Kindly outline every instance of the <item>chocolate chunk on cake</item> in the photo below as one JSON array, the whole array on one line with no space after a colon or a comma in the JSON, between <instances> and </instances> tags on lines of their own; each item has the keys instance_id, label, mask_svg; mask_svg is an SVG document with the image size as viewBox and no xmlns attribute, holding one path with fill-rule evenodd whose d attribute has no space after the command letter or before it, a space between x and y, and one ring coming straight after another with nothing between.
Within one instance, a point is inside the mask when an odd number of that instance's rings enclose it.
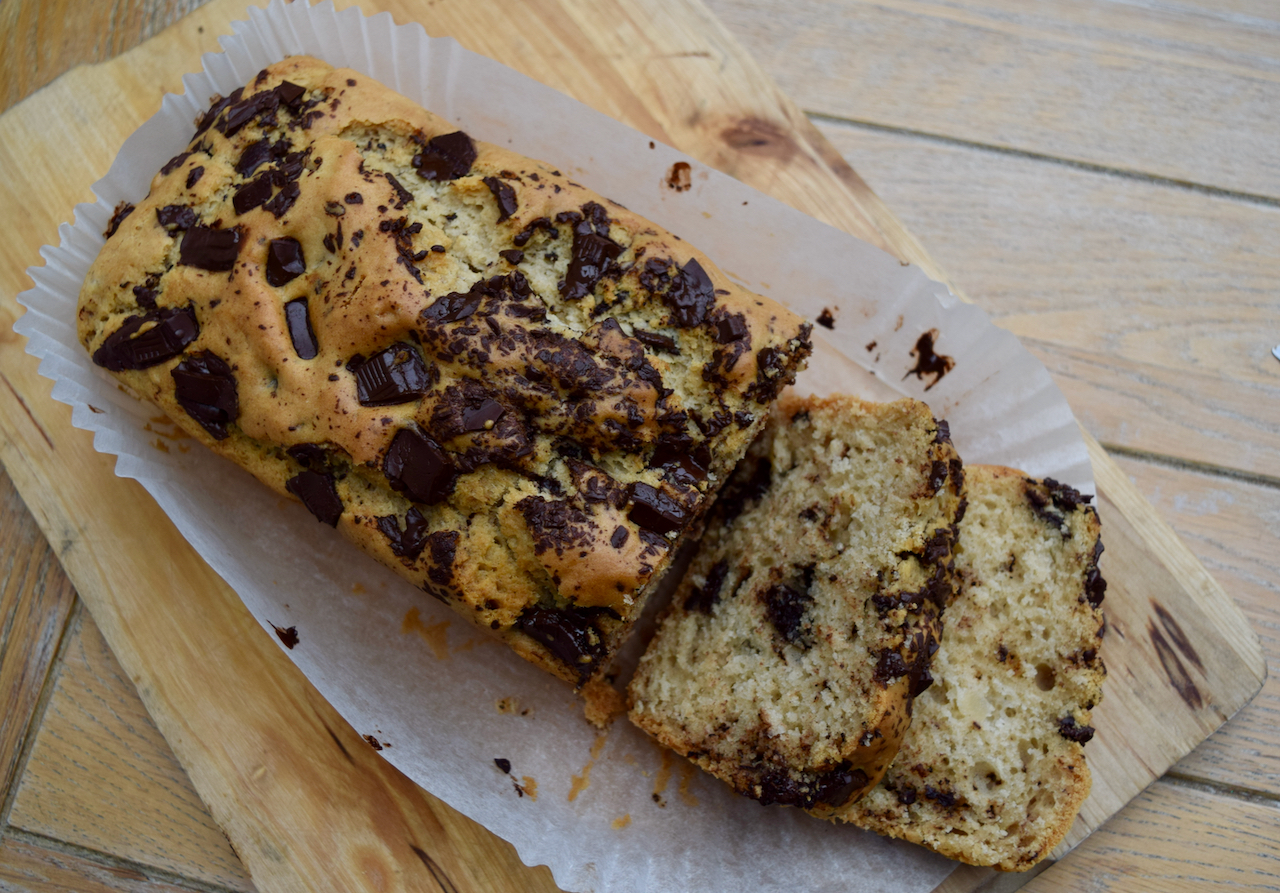
<instances>
[{"instance_id":1,"label":"chocolate chunk on cake","mask_svg":"<svg viewBox=\"0 0 1280 893\"><path fill-rule=\"evenodd\" d=\"M237 462L443 602L552 673L580 686L606 665L687 532L701 516L810 352L808 325L785 307L741 289L689 244L543 164L478 140L361 74L297 56L262 71L250 84L214 101L187 147L159 171L146 198L116 214L81 294L78 335L95 360L217 452Z\"/></svg>"},{"instance_id":2,"label":"chocolate chunk on cake","mask_svg":"<svg viewBox=\"0 0 1280 893\"><path fill-rule=\"evenodd\" d=\"M629 685L630 720L664 744L757 801L802 807L822 817L834 814L874 786L891 762L910 720L912 700L928 690L943 609L952 596L951 553L963 502L964 470L942 424L917 400L872 405L850 397L800 398L785 396L710 513L698 552Z\"/></svg>"},{"instance_id":3,"label":"chocolate chunk on cake","mask_svg":"<svg viewBox=\"0 0 1280 893\"><path fill-rule=\"evenodd\" d=\"M1023 871L1044 857L1064 838L1091 787L1083 748L1093 735L1089 711L1099 702L1105 671L1098 652L1104 625L1100 607L1106 587L1097 567L1102 548L1097 514L1075 490L1050 480L1037 482L1010 468L966 466L968 501L955 555L959 586L934 663L934 684L915 701L914 717L895 759L880 783L840 817L868 829L919 843L955 859L1008 871Z\"/></svg>"}]
</instances>

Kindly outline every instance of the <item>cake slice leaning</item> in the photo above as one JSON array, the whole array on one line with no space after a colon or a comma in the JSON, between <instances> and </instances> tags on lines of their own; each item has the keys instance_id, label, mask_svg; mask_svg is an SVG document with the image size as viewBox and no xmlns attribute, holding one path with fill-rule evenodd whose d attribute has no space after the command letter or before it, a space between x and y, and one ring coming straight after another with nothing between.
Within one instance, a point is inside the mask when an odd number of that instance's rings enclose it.
<instances>
[{"instance_id":1,"label":"cake slice leaning","mask_svg":"<svg viewBox=\"0 0 1280 893\"><path fill-rule=\"evenodd\" d=\"M962 501L963 469L944 426L917 400L872 405L847 396L822 399L785 396L713 508L696 557L643 656L629 689L630 719L644 731L749 797L828 815L853 801L878 780L892 759L910 720L912 699L927 686L943 608L952 596L950 569L956 517Z\"/></svg>"},{"instance_id":2,"label":"cake slice leaning","mask_svg":"<svg viewBox=\"0 0 1280 893\"><path fill-rule=\"evenodd\" d=\"M1102 548L1098 516L1078 492L1051 480L1035 481L1010 468L966 466L967 510L961 523L955 558L959 587L933 667L935 683L914 702L914 718L895 759L880 783L838 818L877 832L921 844L951 858L1008 871L1025 870L1048 854L1065 836L1091 787L1082 747L1093 736L1089 711L1099 702L1105 670L1097 652L1104 627L1100 606L1106 586L1097 568Z\"/></svg>"}]
</instances>

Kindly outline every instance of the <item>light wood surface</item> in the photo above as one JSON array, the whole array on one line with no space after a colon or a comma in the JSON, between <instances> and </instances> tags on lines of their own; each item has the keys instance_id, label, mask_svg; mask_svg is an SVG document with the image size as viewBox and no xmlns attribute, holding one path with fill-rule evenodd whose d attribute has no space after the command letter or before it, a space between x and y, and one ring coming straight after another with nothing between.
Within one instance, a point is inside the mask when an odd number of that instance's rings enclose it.
<instances>
[{"instance_id":1,"label":"light wood surface","mask_svg":"<svg viewBox=\"0 0 1280 893\"><path fill-rule=\"evenodd\" d=\"M994 135L1002 125L995 119L983 141L949 132L944 116L931 129L902 127L900 123L840 119L839 109L804 106L817 114L820 128L847 153L861 172L887 170L876 191L892 196L899 189L911 228L925 235L935 226L944 244L954 243L955 263L944 257L942 267L1009 327L1028 337L1063 385L1083 422L1109 444L1129 448L1136 458L1125 460L1114 483L1118 501L1104 504L1104 523L1122 539L1128 529L1138 541L1153 535L1143 526L1150 521L1145 503L1132 501L1126 478L1132 477L1214 572L1245 605L1255 628L1262 629L1269 654L1274 655L1275 567L1276 524L1260 525L1258 519L1277 518L1274 464L1266 465L1267 449L1274 457L1276 402L1237 400L1217 421L1212 415L1194 416L1198 405L1232 397L1239 377L1265 397L1277 378L1262 362L1241 362L1240 344L1246 344L1245 358L1268 359L1257 343L1277 307L1275 293L1266 291L1267 270L1275 270L1276 253L1258 233L1260 217L1241 215L1222 224L1222 235L1212 241L1220 256L1190 254L1183 246L1194 245L1194 232L1241 209L1266 212L1266 203L1184 189L1163 182L1127 177L1124 185L1148 189L1109 205L1107 194L1115 174L1063 166L1034 156L1054 153L1024 147L1020 155L991 152L985 145L1005 145ZM527 54L512 58L510 39L485 16L485 4L441 4L442 9L409 3L391 7L399 20L421 17L433 33L453 33L467 45L534 68L531 73L635 125L839 225L869 236L919 261L924 254L849 168L835 164L836 157L818 134L755 67L752 58L764 60L772 76L785 83L786 51L769 56L769 40L787 42L786 25L804 26L804 16L719 3L713 7L734 29L732 38L697 7L633 8L624 16L601 5L543 3L505 11L512 31L522 36ZM0 880L29 889L56 889L59 883L80 889L151 889L149 878L181 885L243 889L244 880L227 875L226 855L214 843L198 844L199 826L211 827L208 816L182 811L192 790L174 770L173 756L151 736L131 731L146 720L130 704L128 681L110 653L97 646L92 620L83 616L68 639L56 681L39 671L47 702L18 746L21 782L6 791L5 844ZM1267 689L1262 698L1176 768L1176 775L1151 788L1075 852L1033 882L1029 889L1201 889L1210 883L1230 889L1263 889L1276 883L1277 812L1268 801L1251 802L1253 792L1274 794L1280 774L1276 772L1275 696ZM71 448L64 439L66 408L26 398L37 379L20 375L30 370L2 364L14 400L8 402L2 459L20 486L36 483L40 491L22 490L75 578L103 573L94 554L112 555L110 544L78 538L85 532L68 528L74 508L43 491L56 490L61 482L43 477L38 466L46 454ZM375 760L354 769L327 764L316 769L322 774L348 772L347 781L358 786L373 782L390 792L395 815L441 846L431 851L442 871L458 889L502 889L517 877L521 886L548 885L545 870L538 874L501 861L501 848L479 830L382 773ZM1146 328L1167 336L1144 354L1140 313L1135 311L1128 335L1087 350L1088 315L1080 307L1087 300L1095 314L1121 310L1134 297L1163 290L1166 314ZM210 779L199 776L200 742L190 740L193 728L165 727L172 717L159 723L234 841L241 834L252 840L252 820L223 814L245 805L209 797ZM285 730L290 740L279 740L280 729L253 728L246 733L279 746L318 738L351 733L339 724L314 719L328 707L308 700L304 688L282 683L284 698L304 721L302 730ZM182 593L213 591L192 608L221 619L239 603L200 576L200 566L184 566L168 571L171 588ZM1147 427L1164 417L1171 427L1129 442L1123 420L1142 407L1157 372L1165 373L1169 394L1161 408L1138 419ZM61 217L57 210L37 209L23 225L33 228L20 246L6 240L0 256L9 269L20 261L26 245L57 240L52 231ZM213 48L212 33L201 33L202 22L213 22L215 11L206 10L179 26L180 38L168 49L177 55ZM163 840L141 820L119 829L118 815L145 810L151 802L165 803L164 817L183 826L179 834ZM81 113L92 120L102 71L81 70L65 80L70 92L85 99ZM123 793L103 788L103 771L92 766L129 767L131 807L112 806ZM166 699L180 700L191 693L177 691L167 679L161 690L143 680L142 699L161 720ZM1257 313L1221 342L1215 330L1204 331L1206 319L1223 326L1251 307ZM26 158L9 169L52 175L58 170L52 159L34 164ZM95 709L93 723L67 723L91 702L112 704L111 709ZM85 804L82 812L42 807L54 795ZM129 483L110 479L108 499L134 499ZM107 511L125 525L152 522L114 505ZM1047 236L1039 243L1027 221L1042 219L1046 207L1058 215L1040 226ZM84 184L62 183L67 203L85 198ZM139 616L112 620L119 625L141 624L155 631L160 620ZM109 134L89 150L108 160L115 151ZM843 140L847 138L870 146L868 167ZM1167 456L1204 463L1198 472L1168 465ZM1199 316L1205 292L1216 287L1220 295L1216 306ZM484 874L490 856L474 856L483 847L497 848L497 870ZM288 663L272 648L278 660L264 669L287 679ZM107 95L104 105L129 106L127 91ZM268 867L257 879L264 890L281 880ZM1051 244L1066 235L1068 260L1056 257ZM1144 224L1146 240L1133 243L1132 218ZM608 65L591 65L587 48L613 59ZM161 44L155 44L149 64L166 65L176 60L160 57ZM702 100L725 117L695 114ZM991 291L979 291L956 270L975 270L974 282ZM902 7L920 16L938 16L932 7ZM1246 240L1242 251L1232 255L1230 233ZM695 88L670 89L673 72ZM1070 390L1076 377L1094 383L1077 394ZM1066 199L1045 198L1045 189L1056 184ZM27 286L4 281L5 298ZM1021 179L1026 184L1024 193L1000 191ZM105 629L110 640L126 641L124 630ZM75 452L76 462L94 463L94 453ZM1099 325L1093 335L1104 340L1115 332ZM1192 367L1195 373L1178 380L1179 365ZM1025 265L1026 252L1038 252L1041 260ZM51 623L60 632L69 608ZM986 181L970 176L985 167L990 171ZM0 16L13 14L14 4L0 5ZM1111 577L1114 548L1103 566ZM1169 841L1196 841L1196 847L1170 845ZM1031 329L1024 332L1008 320L1025 321ZM733 82L750 86L746 95L732 88ZM381 853L390 860L378 864L397 865L395 853ZM968 163L955 162L965 151L975 157ZM733 36L747 43L747 54L736 47ZM899 52L889 45L883 66ZM777 125L761 136L760 121ZM72 751L82 746L90 758L78 758ZM1129 361L1117 376L1115 366L1122 357ZM1178 588L1186 581L1176 576L1167 583ZM4 343L5 358L14 352L15 344ZM862 73L858 77L879 85L878 78ZM242 852L253 869L256 854ZM942 148L949 152L940 164L935 158ZM100 463L100 473L109 476L109 463ZM1055 350L1067 357L1055 367ZM949 214L936 215L938 200ZM1162 259L1183 264L1170 270ZM41 122L39 112L30 112L32 122ZM1220 430L1228 419L1238 427ZM70 880L79 869L85 880ZM337 747L329 758L341 762ZM730 87L717 79L726 72ZM1200 454L1183 455L1190 448L1200 449ZM127 571L148 574L146 566ZM654 62L664 54L675 61ZM1233 305L1231 292L1243 296ZM13 147L0 142L0 153ZM937 135L928 139L913 130ZM1078 235L1070 242L1074 222ZM1064 149L1060 157L1075 157ZM667 53L652 51L659 44Z\"/></svg>"}]
</instances>

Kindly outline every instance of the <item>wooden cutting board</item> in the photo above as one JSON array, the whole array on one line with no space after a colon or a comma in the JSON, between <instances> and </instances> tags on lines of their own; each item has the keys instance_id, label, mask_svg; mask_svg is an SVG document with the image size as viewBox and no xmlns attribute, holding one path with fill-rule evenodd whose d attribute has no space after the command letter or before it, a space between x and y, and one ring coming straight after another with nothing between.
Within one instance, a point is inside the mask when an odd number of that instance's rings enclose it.
<instances>
[{"instance_id":1,"label":"wooden cutting board","mask_svg":"<svg viewBox=\"0 0 1280 893\"><path fill-rule=\"evenodd\" d=\"M159 727L262 890L428 890L555 889L547 870L522 867L511 847L425 793L380 759L313 689L138 485L112 475L113 459L95 453L88 435L70 427L70 408L57 403L10 325L21 313L14 296L31 285L24 268L40 264L38 252L108 166L125 137L154 111L236 18L245 17L245 0L216 0L160 36L107 64L75 70L0 117L0 206L10 210L0 249L0 457ZM449 35L799 208L945 278L860 179L695 0L640 2L386 0L360 4L367 14L388 9L398 22L421 21L432 36ZM1094 715L1098 734L1088 749L1095 788L1067 843L1077 843L1245 704L1266 677L1260 647L1242 614L1100 448L1089 437L1107 548L1102 567L1109 582L1106 699ZM952 893L989 886L993 873L964 868L939 888ZM209 664L209 642L235 657ZM1001 889L1013 889L1026 877L999 878Z\"/></svg>"}]
</instances>

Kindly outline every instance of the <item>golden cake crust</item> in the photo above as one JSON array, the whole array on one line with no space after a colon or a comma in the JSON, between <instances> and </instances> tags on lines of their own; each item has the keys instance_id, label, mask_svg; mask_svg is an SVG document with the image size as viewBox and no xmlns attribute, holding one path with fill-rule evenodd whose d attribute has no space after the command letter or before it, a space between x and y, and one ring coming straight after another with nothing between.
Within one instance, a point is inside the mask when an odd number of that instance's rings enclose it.
<instances>
[{"instance_id":1,"label":"golden cake crust","mask_svg":"<svg viewBox=\"0 0 1280 893\"><path fill-rule=\"evenodd\" d=\"M145 200L119 212L81 293L79 337L95 359L206 444L281 492L298 496L318 518L550 671L579 685L603 667L666 565L683 530L699 516L809 352L807 324L778 304L740 289L689 244L542 163L479 141L366 76L305 57L290 57L212 107L186 150L163 167Z\"/></svg>"}]
</instances>

